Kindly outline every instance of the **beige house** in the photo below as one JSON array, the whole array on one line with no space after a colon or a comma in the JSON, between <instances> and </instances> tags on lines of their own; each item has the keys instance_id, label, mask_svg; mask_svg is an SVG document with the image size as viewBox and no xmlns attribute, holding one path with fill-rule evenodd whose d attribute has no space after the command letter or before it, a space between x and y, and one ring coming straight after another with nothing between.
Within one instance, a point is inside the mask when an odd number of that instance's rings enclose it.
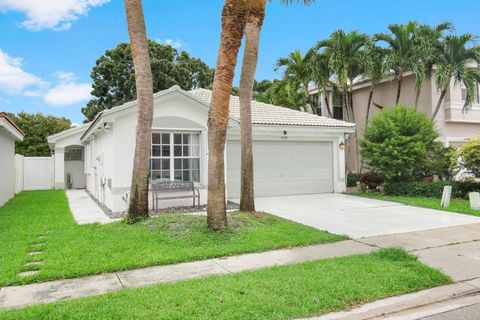
<instances>
[{"instance_id":1,"label":"beige house","mask_svg":"<svg viewBox=\"0 0 480 320\"><path fill-rule=\"evenodd\" d=\"M463 143L473 136L480 134L480 98L477 90L475 101L470 110L466 112L462 110L465 102L466 91L462 84L455 84L453 79L436 118L436 123L441 135L441 140L447 146L455 146ZM371 84L368 79L358 79L353 87L353 101L355 112L355 119L358 136L362 138L365 125L369 93ZM370 114L370 118L381 110L378 106L387 108L394 106L397 89L397 83L396 79L388 78L376 84ZM436 88L435 79L435 74L430 78L425 80L422 86L418 102L417 110L431 116L435 109L440 93ZM400 104L413 107L415 103L415 75L408 72L404 77L400 99ZM344 120L345 114L342 107L341 99L329 91L329 104L333 108L334 118ZM358 162L356 158L355 145L351 145L347 151L347 167L349 171L354 172L358 171ZM328 116L323 96L319 97L319 109L323 115ZM318 95L318 91L314 86L310 93Z\"/></svg>"}]
</instances>

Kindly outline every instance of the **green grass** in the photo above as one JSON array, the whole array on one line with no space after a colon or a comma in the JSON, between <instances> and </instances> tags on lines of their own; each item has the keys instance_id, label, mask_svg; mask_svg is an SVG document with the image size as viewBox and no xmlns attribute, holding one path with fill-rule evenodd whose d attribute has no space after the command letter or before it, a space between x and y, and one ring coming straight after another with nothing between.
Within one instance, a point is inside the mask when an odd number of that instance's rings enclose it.
<instances>
[{"instance_id":1,"label":"green grass","mask_svg":"<svg viewBox=\"0 0 480 320\"><path fill-rule=\"evenodd\" d=\"M216 276L137 289L129 289L103 295L44 305L39 305L20 310L14 310L0 313L1 319L162 319L288 319L312 316L338 310L346 309L355 305L391 296L403 294L450 283L450 279L439 272L424 265L400 249L386 249L376 253L313 261L295 265L283 266L223 276Z\"/></svg>"},{"instance_id":2,"label":"green grass","mask_svg":"<svg viewBox=\"0 0 480 320\"><path fill-rule=\"evenodd\" d=\"M381 200L397 202L414 206L422 207L457 213L469 214L470 215L480 216L480 211L471 209L470 206L469 201L461 199L452 199L448 208L444 208L440 206L441 199L434 198L420 197L393 196L385 195L376 192L374 193L371 193L357 193L352 195L354 195Z\"/></svg>"},{"instance_id":3,"label":"green grass","mask_svg":"<svg viewBox=\"0 0 480 320\"><path fill-rule=\"evenodd\" d=\"M64 278L69 278L156 265L170 264L250 252L258 252L272 249L338 241L345 238L265 214L232 213L229 217L229 229L223 233L213 233L208 230L206 224L206 217L172 214L146 220L134 225L118 222L106 225L77 225L70 212L64 191L33 191L20 194L0 208L0 287L8 285L29 283ZM19 272L39 268L35 266L26 267L25 262L41 260L40 272L36 275L24 278L18 276ZM27 252L37 249L38 243L45 253L40 256L27 256ZM41 234L44 238L38 239Z\"/></svg>"}]
</instances>

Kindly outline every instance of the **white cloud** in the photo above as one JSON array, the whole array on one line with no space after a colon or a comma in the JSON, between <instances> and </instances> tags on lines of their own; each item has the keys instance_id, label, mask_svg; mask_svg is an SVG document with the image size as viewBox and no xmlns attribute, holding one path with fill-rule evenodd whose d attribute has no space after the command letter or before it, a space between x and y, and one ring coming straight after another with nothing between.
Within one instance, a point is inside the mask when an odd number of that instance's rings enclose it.
<instances>
[{"instance_id":1,"label":"white cloud","mask_svg":"<svg viewBox=\"0 0 480 320\"><path fill-rule=\"evenodd\" d=\"M61 82L61 83L55 86L50 89L44 94L43 99L48 104L56 106L66 106L87 101L91 97L90 93L92 88L90 83Z\"/></svg>"},{"instance_id":2,"label":"white cloud","mask_svg":"<svg viewBox=\"0 0 480 320\"><path fill-rule=\"evenodd\" d=\"M86 15L91 8L101 6L111 0L0 0L0 11L18 11L24 13L27 19L20 24L25 28L34 31L45 29L52 29L57 31L69 29L74 21L80 17Z\"/></svg>"},{"instance_id":3,"label":"white cloud","mask_svg":"<svg viewBox=\"0 0 480 320\"><path fill-rule=\"evenodd\" d=\"M169 45L176 49L180 48L180 47L184 46L184 44L181 40L175 39L177 40L169 39L168 38L164 40L160 39L156 39L155 41L163 45Z\"/></svg>"},{"instance_id":4,"label":"white cloud","mask_svg":"<svg viewBox=\"0 0 480 320\"><path fill-rule=\"evenodd\" d=\"M75 74L71 72L58 71L54 73L54 76L58 78L61 82L70 82L74 80L75 78Z\"/></svg>"},{"instance_id":5,"label":"white cloud","mask_svg":"<svg viewBox=\"0 0 480 320\"><path fill-rule=\"evenodd\" d=\"M28 88L36 87L36 89L40 88L44 88L49 84L31 73L27 72L22 69L22 59L9 56L8 54L0 50L0 91L10 94L19 94Z\"/></svg>"}]
</instances>

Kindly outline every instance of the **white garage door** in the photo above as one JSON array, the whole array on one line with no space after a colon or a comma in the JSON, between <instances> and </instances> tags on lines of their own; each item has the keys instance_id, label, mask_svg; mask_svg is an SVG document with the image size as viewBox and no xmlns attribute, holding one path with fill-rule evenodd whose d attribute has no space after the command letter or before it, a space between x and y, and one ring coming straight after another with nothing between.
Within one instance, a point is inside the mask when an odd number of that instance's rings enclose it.
<instances>
[{"instance_id":1,"label":"white garage door","mask_svg":"<svg viewBox=\"0 0 480 320\"><path fill-rule=\"evenodd\" d=\"M333 192L333 173L332 142L280 141L254 141L254 156L255 196L268 196L302 194L325 193ZM239 198L240 192L240 142L229 141L227 145L227 190L229 198Z\"/></svg>"}]
</instances>

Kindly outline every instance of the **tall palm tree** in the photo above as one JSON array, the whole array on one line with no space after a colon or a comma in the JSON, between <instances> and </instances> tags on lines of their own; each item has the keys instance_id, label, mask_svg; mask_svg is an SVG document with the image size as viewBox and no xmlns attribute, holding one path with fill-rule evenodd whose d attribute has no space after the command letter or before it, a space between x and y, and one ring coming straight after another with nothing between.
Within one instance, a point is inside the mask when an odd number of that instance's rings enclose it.
<instances>
[{"instance_id":1,"label":"tall palm tree","mask_svg":"<svg viewBox=\"0 0 480 320\"><path fill-rule=\"evenodd\" d=\"M225 191L225 170L224 155L229 109L230 94L232 90L232 84L238 53L244 33L246 24L246 20L249 10L249 1L245 0L225 0L222 12L222 27L219 52L218 53L213 84L211 105L208 118L208 189L207 222L210 229L214 231L221 231L227 228L226 204Z\"/></svg>"},{"instance_id":2,"label":"tall palm tree","mask_svg":"<svg viewBox=\"0 0 480 320\"><path fill-rule=\"evenodd\" d=\"M359 73L358 67L360 63L360 53L362 49L368 41L368 37L364 34L353 31L346 33L342 30L337 30L330 35L329 39L318 42L314 49L318 50L324 48L324 52L329 58L329 64L336 77L338 87L342 90L344 107L347 114L347 120L354 122L355 118L352 101L350 100L349 87L351 88L353 78Z\"/></svg>"},{"instance_id":3,"label":"tall palm tree","mask_svg":"<svg viewBox=\"0 0 480 320\"><path fill-rule=\"evenodd\" d=\"M128 213L128 220L132 222L136 221L141 218L148 216L148 187L150 163L151 131L153 112L153 86L148 43L142 5L141 0L124 0L125 5L132 56L135 72L135 77L138 107L137 119L136 142L130 194L130 201Z\"/></svg>"},{"instance_id":4,"label":"tall palm tree","mask_svg":"<svg viewBox=\"0 0 480 320\"><path fill-rule=\"evenodd\" d=\"M467 109L473 103L475 94L476 87L480 81L480 72L478 68L478 63L480 63L480 47L467 47L474 42L474 37L470 34L466 34L459 36L447 36L442 44L439 58L436 65L436 86L441 92L435 109L431 118L435 119L438 112L449 87L452 79L457 83L464 83L467 92L464 109ZM477 66L472 69L471 62L476 62Z\"/></svg>"},{"instance_id":5,"label":"tall palm tree","mask_svg":"<svg viewBox=\"0 0 480 320\"><path fill-rule=\"evenodd\" d=\"M415 109L417 109L422 85L426 78L430 78L433 67L437 60L441 49L441 42L444 37L444 33L445 31L454 29L452 24L448 22L443 22L434 27L427 25L419 25L415 32L414 43L415 47L413 61L412 70L415 75L415 91L416 95L415 100Z\"/></svg>"},{"instance_id":6,"label":"tall palm tree","mask_svg":"<svg viewBox=\"0 0 480 320\"><path fill-rule=\"evenodd\" d=\"M413 59L415 52L415 37L416 31L419 26L417 22L410 21L406 24L392 24L388 26L390 32L389 34L381 33L375 35L375 41L385 41L389 46L389 51L386 57L387 67L395 72L395 77L397 80L397 90L395 103L398 104L400 100L403 79L404 73L412 69L414 59Z\"/></svg>"},{"instance_id":7,"label":"tall palm tree","mask_svg":"<svg viewBox=\"0 0 480 320\"><path fill-rule=\"evenodd\" d=\"M346 33L342 30L337 30L331 34L330 38L317 43L315 50L324 49L325 54L329 57L329 62L332 70L337 78L337 86L342 90L344 109L346 113L348 121L355 122L355 111L353 107L353 97L352 93L353 87L353 79L361 73L360 64L362 56L361 52L369 41L369 39L367 35L353 31ZM359 157L358 132L355 130L354 139L349 138L347 152L354 144L357 162L356 165L357 171L359 166Z\"/></svg>"},{"instance_id":8,"label":"tall palm tree","mask_svg":"<svg viewBox=\"0 0 480 320\"><path fill-rule=\"evenodd\" d=\"M243 57L239 91L240 109L241 145L241 185L240 210L245 211L255 211L254 191L253 152L251 113L251 102L253 95L254 80L258 56L258 50L261 30L265 14L266 4L266 0L251 0L249 8L249 12L246 24L244 53Z\"/></svg>"},{"instance_id":9,"label":"tall palm tree","mask_svg":"<svg viewBox=\"0 0 480 320\"><path fill-rule=\"evenodd\" d=\"M375 87L384 77L386 73L384 66L384 59L386 50L378 46L371 42L369 42L362 53L361 64L362 75L366 77L370 80L370 85L366 116L365 121L365 127L367 126L369 119L371 107L373 100L374 93Z\"/></svg>"},{"instance_id":10,"label":"tall palm tree","mask_svg":"<svg viewBox=\"0 0 480 320\"><path fill-rule=\"evenodd\" d=\"M280 67L285 67L284 72L284 78L292 89L297 90L301 95L301 101L297 107L304 106L308 101L309 97L308 84L312 79L311 74L310 59L314 52L313 50L309 50L304 57L298 49L288 54L288 57L279 58L276 63L275 70L276 72Z\"/></svg>"},{"instance_id":11,"label":"tall palm tree","mask_svg":"<svg viewBox=\"0 0 480 320\"><path fill-rule=\"evenodd\" d=\"M256 67L258 58L258 52L260 33L262 27L265 14L266 4L266 0L250 0L249 5L249 12L247 17L245 39L246 37L244 52L240 82L239 97L240 101L241 151L241 190L240 209L244 211L255 211L254 192L253 159L251 115L251 102L253 95L254 80ZM292 0L282 0L287 5ZM307 4L314 0L304 0L303 2Z\"/></svg>"},{"instance_id":12,"label":"tall palm tree","mask_svg":"<svg viewBox=\"0 0 480 320\"><path fill-rule=\"evenodd\" d=\"M331 85L330 78L332 74L329 64L329 57L325 54L314 52L309 60L309 65L311 77L311 80L315 82L316 85L319 92L322 92L325 106L328 114L330 118L333 118L333 114L330 105L328 97L328 89Z\"/></svg>"}]
</instances>

